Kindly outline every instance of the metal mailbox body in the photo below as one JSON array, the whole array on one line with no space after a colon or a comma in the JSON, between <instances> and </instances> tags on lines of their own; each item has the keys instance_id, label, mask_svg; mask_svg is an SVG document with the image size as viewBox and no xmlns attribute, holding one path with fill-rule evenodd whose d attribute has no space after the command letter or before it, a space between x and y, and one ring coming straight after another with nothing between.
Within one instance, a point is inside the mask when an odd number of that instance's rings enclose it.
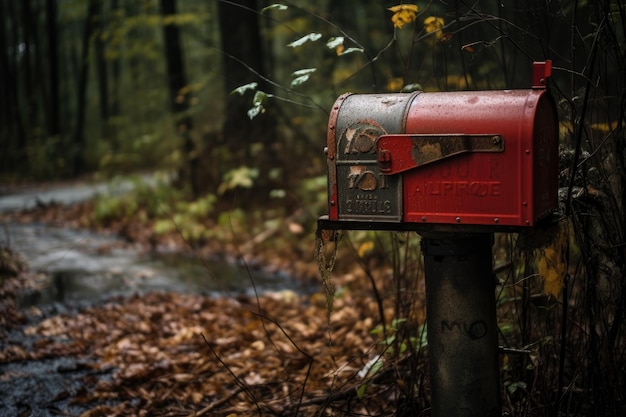
<instances>
[{"instance_id":1,"label":"metal mailbox body","mask_svg":"<svg viewBox=\"0 0 626 417\"><path fill-rule=\"evenodd\" d=\"M525 90L374 94L345 94L337 99L330 115L327 142L329 220L334 221L442 225L530 227L557 209L558 141L558 121L554 102L545 87Z\"/></svg>"}]
</instances>

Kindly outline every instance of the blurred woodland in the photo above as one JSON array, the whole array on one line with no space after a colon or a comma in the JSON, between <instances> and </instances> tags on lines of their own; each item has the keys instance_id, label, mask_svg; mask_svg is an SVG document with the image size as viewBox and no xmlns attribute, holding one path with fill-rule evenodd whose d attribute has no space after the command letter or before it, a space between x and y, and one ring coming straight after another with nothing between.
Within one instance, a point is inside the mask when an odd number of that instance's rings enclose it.
<instances>
[{"instance_id":1,"label":"blurred woodland","mask_svg":"<svg viewBox=\"0 0 626 417\"><path fill-rule=\"evenodd\" d=\"M253 208L280 207L288 216L301 210L308 212L306 231L312 236L316 217L326 211L326 171L323 153L329 108L342 92L442 91L529 88L532 61L553 60L553 74L549 87L557 102L560 120L560 190L562 221L544 236L497 234L494 249L497 278L505 409L515 416L617 416L626 413L626 196L626 4L621 0L478 0L422 1L392 10L397 1L309 1L218 0L204 1L150 0L2 0L0 4L0 177L3 182L72 178L90 173L102 178L146 171L170 172L173 187L144 193L145 199L175 199L171 206L180 227L233 209L243 216ZM386 343L387 366L404 370L396 379L395 405L409 416L427 407L421 376L424 354L408 356L407 351L425 347L416 339L423 317L412 300L422 268L417 245L403 236L366 232L351 234L344 250L358 260L366 276L381 262L391 262L392 276L373 286L380 312L390 310L394 318L381 313L377 329ZM101 220L139 212L126 201L99 201L95 214ZM201 241L215 236L190 225L185 239ZM157 219L156 211L147 213L157 232L171 231L171 223ZM368 396L358 398L378 410L385 405Z\"/></svg>"},{"instance_id":2,"label":"blurred woodland","mask_svg":"<svg viewBox=\"0 0 626 417\"><path fill-rule=\"evenodd\" d=\"M298 2L281 7L258 1L213 1L33 0L16 3L2 2L0 40L2 44L1 171L3 177L60 178L95 172L112 174L147 169L176 170L191 191L212 192L237 187L231 177L247 177L256 185L286 187L297 179L323 174L321 150L324 146L327 112L337 96L344 92L526 88L529 84L531 62L551 58L555 64L554 89L561 104L564 142L571 146L588 81L599 89L587 93L594 104L603 99L602 110L587 109L588 126L598 141L618 127L622 84L620 2L517 1L505 6L497 2L433 1L420 4L414 21L399 29L391 22L393 2ZM247 116L249 109L257 109L253 118Z\"/></svg>"}]
</instances>

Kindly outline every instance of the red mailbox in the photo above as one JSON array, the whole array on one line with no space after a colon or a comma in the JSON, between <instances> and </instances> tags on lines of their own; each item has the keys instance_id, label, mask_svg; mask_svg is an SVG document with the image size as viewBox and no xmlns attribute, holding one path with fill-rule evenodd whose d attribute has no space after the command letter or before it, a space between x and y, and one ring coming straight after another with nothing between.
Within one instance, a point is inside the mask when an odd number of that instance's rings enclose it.
<instances>
[{"instance_id":1,"label":"red mailbox","mask_svg":"<svg viewBox=\"0 0 626 417\"><path fill-rule=\"evenodd\" d=\"M370 228L401 229L412 228L417 230L423 225L445 225L507 227L530 227L557 209L558 141L558 121L554 101L545 87L546 78L550 75L550 64L535 62L533 88L525 90L481 91L393 94L345 94L338 98L330 115L327 143L329 206L328 221L340 222L341 228Z\"/></svg>"}]
</instances>

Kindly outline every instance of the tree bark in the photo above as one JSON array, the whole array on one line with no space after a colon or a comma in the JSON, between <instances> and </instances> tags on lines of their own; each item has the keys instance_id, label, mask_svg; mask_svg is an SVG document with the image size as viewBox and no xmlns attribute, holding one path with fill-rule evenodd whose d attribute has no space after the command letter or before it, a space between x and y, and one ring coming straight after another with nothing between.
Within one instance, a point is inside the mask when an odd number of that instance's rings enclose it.
<instances>
[{"instance_id":1,"label":"tree bark","mask_svg":"<svg viewBox=\"0 0 626 417\"><path fill-rule=\"evenodd\" d=\"M77 94L77 104L76 125L73 138L73 175L81 174L85 170L84 161L84 153L86 142L85 131L84 131L86 115L86 106L89 66L89 52L92 36L95 30L95 18L98 8L98 0L89 0L88 7L83 30L83 40L79 64L79 72Z\"/></svg>"},{"instance_id":2,"label":"tree bark","mask_svg":"<svg viewBox=\"0 0 626 417\"><path fill-rule=\"evenodd\" d=\"M48 47L48 63L49 89L50 89L48 101L46 105L46 110L48 130L48 137L57 136L61 134L60 121L60 109L59 79L58 45L57 26L57 0L46 0L46 27Z\"/></svg>"},{"instance_id":3,"label":"tree bark","mask_svg":"<svg viewBox=\"0 0 626 417\"><path fill-rule=\"evenodd\" d=\"M21 19L23 30L22 32L23 36L21 43L23 47L21 54L23 64L20 71L24 88L24 97L26 105L26 113L25 117L27 126L38 126L36 97L37 85L37 78L35 74L32 56L38 49L38 40L36 35L37 25L36 18L30 6L30 0L24 0L20 3L21 9ZM28 146L25 142L23 146Z\"/></svg>"},{"instance_id":4,"label":"tree bark","mask_svg":"<svg viewBox=\"0 0 626 417\"><path fill-rule=\"evenodd\" d=\"M179 180L188 182L194 197L198 196L199 192L197 181L198 162L195 150L195 145L191 136L192 122L187 112L189 108L189 99L188 94L181 93L181 89L187 84L183 54L181 45L179 28L174 24L164 24L164 35L166 62L168 74L168 85L171 107L174 117L176 130L183 140L183 153L186 162L179 172ZM161 13L163 17L176 14L176 0L161 0Z\"/></svg>"},{"instance_id":5,"label":"tree bark","mask_svg":"<svg viewBox=\"0 0 626 417\"><path fill-rule=\"evenodd\" d=\"M226 97L225 113L221 136L224 142L217 145L226 145L233 162L223 161L222 172L241 164L242 159L251 163L254 159L254 166L260 169L256 186L260 191L271 187L268 175L272 168L278 167L277 156L280 152L275 133L276 119L271 103L267 103L265 112L251 120L247 115L247 111L252 107L252 100L249 95L229 94L237 87L252 82L258 82L258 89L267 93L272 93L271 85L265 82L264 58L258 19L257 1L244 0L220 1L218 5L218 13L220 24L221 47L223 52L222 67ZM255 143L261 143L263 149L259 155L251 155L251 145Z\"/></svg>"},{"instance_id":6,"label":"tree bark","mask_svg":"<svg viewBox=\"0 0 626 417\"><path fill-rule=\"evenodd\" d=\"M20 22L12 2L8 2L3 11L0 4L0 46L3 50L0 54L0 78L3 83L2 101L3 117L0 133L2 134L2 146L1 151L4 166L7 171L20 167L19 156L23 151L26 140L26 135L22 116L20 111L18 90L19 80L17 69L18 51L16 47L19 43L16 26L11 27L11 32L5 21Z\"/></svg>"},{"instance_id":7,"label":"tree bark","mask_svg":"<svg viewBox=\"0 0 626 417\"><path fill-rule=\"evenodd\" d=\"M109 116L109 108L110 110L109 99L108 70L107 61L105 57L105 49L106 45L101 35L106 28L106 24L103 12L103 5L99 0L96 5L97 9L96 17L97 23L97 29L94 41L97 78L98 78L98 87L100 107L100 115L103 126L106 126ZM106 128L104 130L106 133Z\"/></svg>"}]
</instances>

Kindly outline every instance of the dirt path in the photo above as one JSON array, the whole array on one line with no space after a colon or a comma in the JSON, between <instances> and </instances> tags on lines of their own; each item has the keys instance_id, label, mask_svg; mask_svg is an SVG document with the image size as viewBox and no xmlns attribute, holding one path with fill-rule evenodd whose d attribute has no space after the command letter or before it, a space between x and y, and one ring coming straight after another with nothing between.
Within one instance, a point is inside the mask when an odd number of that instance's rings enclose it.
<instances>
[{"instance_id":1,"label":"dirt path","mask_svg":"<svg viewBox=\"0 0 626 417\"><path fill-rule=\"evenodd\" d=\"M54 416L147 415L151 416L206 415L311 415L324 410L335 410L330 415L350 415L354 412L378 412L389 407L389 393L351 404L364 383L374 391L393 385L392 363L388 364L390 372L379 372L377 378L356 375L381 353L382 347L371 334L379 308L355 274L339 274L336 284L344 289L334 301L332 313L328 322L327 302L320 281L319 291L311 295L299 295L291 291L280 291L259 296L215 297L167 292L152 292L144 295L112 299L104 304L71 306L57 309L21 309L17 300L24 290L37 285L37 275L20 270L16 277L4 278L0 348L0 391L12 393L1 397L0 408L18 416ZM85 224L90 204L81 204L68 207L53 205L3 217L2 221L43 221L75 227ZM305 263L303 275L315 275L316 268L311 255L310 266Z\"/></svg>"}]
</instances>

